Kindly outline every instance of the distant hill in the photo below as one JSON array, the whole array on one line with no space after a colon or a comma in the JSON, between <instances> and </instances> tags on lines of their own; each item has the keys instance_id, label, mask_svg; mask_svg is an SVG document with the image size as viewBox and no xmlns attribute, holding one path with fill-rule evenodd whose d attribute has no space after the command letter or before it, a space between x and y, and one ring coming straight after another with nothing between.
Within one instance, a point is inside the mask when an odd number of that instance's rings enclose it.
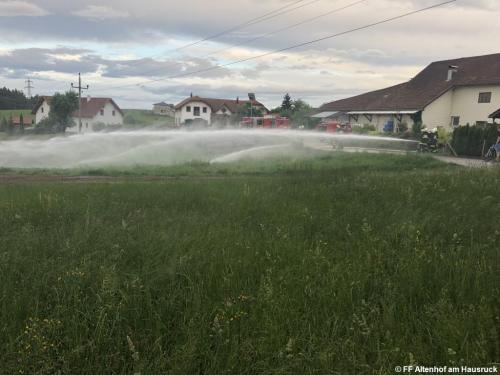
<instances>
[{"instance_id":1,"label":"distant hill","mask_svg":"<svg viewBox=\"0 0 500 375\"><path fill-rule=\"evenodd\" d=\"M173 117L167 116L163 116L154 114L151 110L129 109L123 109L124 115L124 121L125 127L137 127L150 126L171 127L174 125L174 121Z\"/></svg>"},{"instance_id":2,"label":"distant hill","mask_svg":"<svg viewBox=\"0 0 500 375\"><path fill-rule=\"evenodd\" d=\"M38 99L38 96L36 96L31 99L27 98L23 92L15 89L13 90L4 87L0 89L0 110L25 109L32 109Z\"/></svg>"}]
</instances>

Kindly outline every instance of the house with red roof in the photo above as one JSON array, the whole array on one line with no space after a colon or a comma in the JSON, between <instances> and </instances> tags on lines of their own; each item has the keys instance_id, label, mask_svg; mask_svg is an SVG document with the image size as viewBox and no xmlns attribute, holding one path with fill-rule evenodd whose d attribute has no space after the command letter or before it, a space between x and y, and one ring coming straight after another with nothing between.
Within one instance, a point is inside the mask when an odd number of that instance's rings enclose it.
<instances>
[{"instance_id":1,"label":"house with red roof","mask_svg":"<svg viewBox=\"0 0 500 375\"><path fill-rule=\"evenodd\" d=\"M238 97L236 100L226 99L203 98L198 96L191 96L175 106L175 122L177 126L185 125L190 123L210 126L217 124L224 126L229 124L232 119L242 110L246 110L249 108L256 113L267 114L269 111L263 104L256 100L240 100Z\"/></svg>"},{"instance_id":2,"label":"house with red roof","mask_svg":"<svg viewBox=\"0 0 500 375\"><path fill-rule=\"evenodd\" d=\"M82 127L81 132L84 133L100 130L107 126L118 126L123 125L124 113L112 98L98 98L88 97L81 99L81 105ZM50 112L50 105L52 100L52 96L41 96L31 113L35 116L35 125L48 117ZM78 110L72 114L73 121L78 125L69 129L69 131L78 132L79 114Z\"/></svg>"},{"instance_id":3,"label":"house with red roof","mask_svg":"<svg viewBox=\"0 0 500 375\"><path fill-rule=\"evenodd\" d=\"M395 128L404 123L410 127L417 121L430 128L442 127L449 130L461 125L483 124L491 121L490 115L500 108L500 54L488 55L433 62L411 80L394 86L352 97L324 104L314 117L336 117L346 119L352 124L368 124L375 125L380 131L391 121Z\"/></svg>"}]
</instances>

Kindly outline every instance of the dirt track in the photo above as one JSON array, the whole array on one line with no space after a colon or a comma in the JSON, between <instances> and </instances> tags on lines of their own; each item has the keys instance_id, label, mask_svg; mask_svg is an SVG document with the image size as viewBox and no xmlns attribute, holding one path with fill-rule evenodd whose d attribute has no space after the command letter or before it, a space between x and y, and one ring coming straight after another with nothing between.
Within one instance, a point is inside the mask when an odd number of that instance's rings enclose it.
<instances>
[{"instance_id":1,"label":"dirt track","mask_svg":"<svg viewBox=\"0 0 500 375\"><path fill-rule=\"evenodd\" d=\"M150 182L154 181L163 182L168 182L186 180L197 180L201 181L208 180L215 180L233 178L237 178L241 176L67 176L45 175L0 175L0 185L42 183L68 183L72 184L85 183L113 183L136 182Z\"/></svg>"}]
</instances>

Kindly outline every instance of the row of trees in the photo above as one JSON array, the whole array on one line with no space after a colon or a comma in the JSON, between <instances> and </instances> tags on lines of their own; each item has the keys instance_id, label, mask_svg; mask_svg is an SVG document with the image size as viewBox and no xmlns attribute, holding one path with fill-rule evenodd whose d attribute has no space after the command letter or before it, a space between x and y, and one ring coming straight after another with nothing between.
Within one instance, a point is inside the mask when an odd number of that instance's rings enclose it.
<instances>
[{"instance_id":1,"label":"row of trees","mask_svg":"<svg viewBox=\"0 0 500 375\"><path fill-rule=\"evenodd\" d=\"M16 89L12 90L5 87L0 88L0 110L13 109L31 109L35 105L38 100L38 96L31 98L27 98L23 92Z\"/></svg>"}]
</instances>

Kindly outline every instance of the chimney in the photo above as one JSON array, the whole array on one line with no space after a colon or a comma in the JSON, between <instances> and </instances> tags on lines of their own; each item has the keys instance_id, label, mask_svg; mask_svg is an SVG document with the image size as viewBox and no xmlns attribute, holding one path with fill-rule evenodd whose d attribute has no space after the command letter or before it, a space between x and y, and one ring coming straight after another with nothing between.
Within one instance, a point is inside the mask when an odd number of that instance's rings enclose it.
<instances>
[{"instance_id":1,"label":"chimney","mask_svg":"<svg viewBox=\"0 0 500 375\"><path fill-rule=\"evenodd\" d=\"M190 97L192 98L193 97L193 93L191 91Z\"/></svg>"},{"instance_id":2,"label":"chimney","mask_svg":"<svg viewBox=\"0 0 500 375\"><path fill-rule=\"evenodd\" d=\"M238 105L239 103L239 97L237 97L236 102Z\"/></svg>"},{"instance_id":3,"label":"chimney","mask_svg":"<svg viewBox=\"0 0 500 375\"><path fill-rule=\"evenodd\" d=\"M87 97L87 102L90 102L91 101L91 97L89 94Z\"/></svg>"},{"instance_id":4,"label":"chimney","mask_svg":"<svg viewBox=\"0 0 500 375\"><path fill-rule=\"evenodd\" d=\"M454 74L458 72L458 66L450 65L449 65L447 78L447 82L451 81L453 78Z\"/></svg>"}]
</instances>

